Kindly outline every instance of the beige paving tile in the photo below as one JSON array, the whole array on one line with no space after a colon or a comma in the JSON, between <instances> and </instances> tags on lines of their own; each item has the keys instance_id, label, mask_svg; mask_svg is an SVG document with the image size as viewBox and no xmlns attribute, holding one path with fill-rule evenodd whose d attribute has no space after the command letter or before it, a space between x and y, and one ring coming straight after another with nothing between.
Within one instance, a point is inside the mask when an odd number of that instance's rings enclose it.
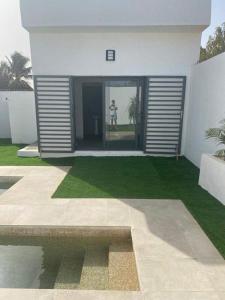
<instances>
[{"instance_id":1,"label":"beige paving tile","mask_svg":"<svg viewBox=\"0 0 225 300\"><path fill-rule=\"evenodd\" d=\"M65 212L63 219L63 223L64 225L85 226L107 226L107 207L106 203L102 205L98 204L94 204L96 203L94 201L89 204L91 205L85 205L85 200L83 204L78 204L70 202Z\"/></svg>"},{"instance_id":2,"label":"beige paving tile","mask_svg":"<svg viewBox=\"0 0 225 300\"><path fill-rule=\"evenodd\" d=\"M198 258L208 258L221 259L222 257L218 250L215 247L200 227L199 225L198 227L194 228L189 228L189 230L185 231L184 235L189 244L192 249L193 255L193 257Z\"/></svg>"},{"instance_id":3,"label":"beige paving tile","mask_svg":"<svg viewBox=\"0 0 225 300\"><path fill-rule=\"evenodd\" d=\"M207 275L211 282L215 290L218 291L225 292L225 261L220 259L218 260L211 260L213 259L207 260L203 259L201 262L203 266L204 272Z\"/></svg>"},{"instance_id":4,"label":"beige paving tile","mask_svg":"<svg viewBox=\"0 0 225 300\"><path fill-rule=\"evenodd\" d=\"M20 216L17 217L13 223L13 225L63 225L64 216L66 209L66 205L65 207L54 205L47 205L43 206L39 205L40 206L37 205L33 206L26 206L26 207Z\"/></svg>"},{"instance_id":5,"label":"beige paving tile","mask_svg":"<svg viewBox=\"0 0 225 300\"><path fill-rule=\"evenodd\" d=\"M4 195L4 199L0 202L0 205L28 205L33 206L43 204L41 205L49 204L48 201L49 203L48 197L47 199L46 194L41 191L39 193L35 193L29 192L28 191L24 192L21 190L20 191L16 191L14 195L14 193L7 194L9 195Z\"/></svg>"},{"instance_id":6,"label":"beige paving tile","mask_svg":"<svg viewBox=\"0 0 225 300\"><path fill-rule=\"evenodd\" d=\"M65 291L55 290L54 293L54 300L69 300L73 299L74 300L139 300L143 299L145 300L144 295L143 293L139 292L140 293L132 292L126 292L106 291Z\"/></svg>"},{"instance_id":7,"label":"beige paving tile","mask_svg":"<svg viewBox=\"0 0 225 300\"><path fill-rule=\"evenodd\" d=\"M133 228L132 231L133 243L134 249L137 254L137 259L152 258L157 258L161 260L164 260L172 258L174 259L179 258L194 258L193 252L191 247L188 242L182 234L177 235L176 239L163 239L158 236L154 236L150 234L144 230Z\"/></svg>"},{"instance_id":8,"label":"beige paving tile","mask_svg":"<svg viewBox=\"0 0 225 300\"><path fill-rule=\"evenodd\" d=\"M148 208L157 210L161 213L163 209L170 209L174 210L174 209L183 211L184 207L183 203L179 200L171 199L122 199L122 201L128 204L132 207L137 209L138 210L143 210L148 209Z\"/></svg>"},{"instance_id":9,"label":"beige paving tile","mask_svg":"<svg viewBox=\"0 0 225 300\"><path fill-rule=\"evenodd\" d=\"M209 277L205 272L205 270L200 262L190 259L171 259L161 261L157 259L146 259L148 260L139 261L139 274L141 286L144 290L149 291L203 291L214 291L214 287Z\"/></svg>"},{"instance_id":10,"label":"beige paving tile","mask_svg":"<svg viewBox=\"0 0 225 300\"><path fill-rule=\"evenodd\" d=\"M0 224L3 225L12 225L16 218L17 218L22 214L24 213L25 207L21 205L20 206L8 205L0 205Z\"/></svg>"},{"instance_id":11,"label":"beige paving tile","mask_svg":"<svg viewBox=\"0 0 225 300\"><path fill-rule=\"evenodd\" d=\"M176 225L182 229L188 227L192 228L193 226L196 227L197 225L196 221L193 218L184 205L180 200L153 200L149 199L151 200L126 200L128 204L130 204L134 209L134 213L137 212L143 213L145 217L150 217L154 221L156 217L163 221L169 220L173 220L173 221ZM135 222L135 217L134 220Z\"/></svg>"},{"instance_id":12,"label":"beige paving tile","mask_svg":"<svg viewBox=\"0 0 225 300\"><path fill-rule=\"evenodd\" d=\"M53 300L53 292L48 290L38 290L20 289L0 289L0 300Z\"/></svg>"},{"instance_id":13,"label":"beige paving tile","mask_svg":"<svg viewBox=\"0 0 225 300\"><path fill-rule=\"evenodd\" d=\"M69 204L69 199L54 199L50 196L47 196L45 192L41 191L40 192L28 193L30 192L23 193L26 195L19 197L19 198L14 195L12 195L3 201L0 201L0 205L12 204L13 205L29 205L33 206L38 205L62 205Z\"/></svg>"},{"instance_id":14,"label":"beige paving tile","mask_svg":"<svg viewBox=\"0 0 225 300\"><path fill-rule=\"evenodd\" d=\"M22 167L5 166L1 166L0 171L0 176L23 176L27 175L26 176L32 171L33 167L29 168L30 167L24 167L20 166Z\"/></svg>"},{"instance_id":15,"label":"beige paving tile","mask_svg":"<svg viewBox=\"0 0 225 300\"><path fill-rule=\"evenodd\" d=\"M172 235L166 236L159 230L155 230L150 226L149 230L141 229L134 228L132 232L135 243L135 248L146 257L160 257L164 258L171 257L189 258L206 259L223 259L221 255L205 234L200 228L184 232L177 230L176 235Z\"/></svg>"},{"instance_id":16,"label":"beige paving tile","mask_svg":"<svg viewBox=\"0 0 225 300\"><path fill-rule=\"evenodd\" d=\"M184 229L181 219L179 217L177 218L173 215L168 215L168 211L164 209L164 216L161 211L160 213L154 210L147 210L146 208L145 212L135 211L131 211L132 226L136 228L141 228L151 234L153 240L155 238L162 240L166 242L171 243L171 241L175 241L178 239L183 239L184 233L188 228Z\"/></svg>"},{"instance_id":17,"label":"beige paving tile","mask_svg":"<svg viewBox=\"0 0 225 300\"><path fill-rule=\"evenodd\" d=\"M7 205L28 205L32 206L41 205L45 206L46 205L65 205L69 203L69 200L67 199L53 199L45 195L47 194L40 191L39 193L27 193L22 197L23 196L18 197L12 194L3 200L0 199L0 206Z\"/></svg>"},{"instance_id":18,"label":"beige paving tile","mask_svg":"<svg viewBox=\"0 0 225 300\"><path fill-rule=\"evenodd\" d=\"M31 205L40 203L44 204L44 202L51 200L51 196L57 188L60 183L66 175L69 167L56 168L58 167L22 167L21 171L19 167L6 170L0 170L0 176L3 176L5 174L16 176L19 174L24 177L2 195L0 199L2 204L29 204Z\"/></svg>"},{"instance_id":19,"label":"beige paving tile","mask_svg":"<svg viewBox=\"0 0 225 300\"><path fill-rule=\"evenodd\" d=\"M53 174L51 175L65 174L69 171L70 167L66 166L56 166L58 167L50 166L1 166L0 169L0 176L26 176L33 175L31 176L40 175L44 175L44 174L48 175Z\"/></svg>"},{"instance_id":20,"label":"beige paving tile","mask_svg":"<svg viewBox=\"0 0 225 300\"><path fill-rule=\"evenodd\" d=\"M153 248L157 249L160 244L162 248L158 249L159 256L163 248L168 255L179 256L183 256L195 258L214 258L219 259L221 256L197 223L187 210L183 204L181 206L179 201L167 201L163 200L158 202L149 200L149 203L145 203L143 208L141 204L137 210L137 200L136 202L135 209L131 210L131 220L132 224L135 228L140 227L147 232L148 238L146 238L146 245L153 243ZM138 245L144 250L144 240ZM153 254L154 249L152 248L151 255ZM158 254L156 250L154 254ZM146 247L144 251L146 252Z\"/></svg>"},{"instance_id":21,"label":"beige paving tile","mask_svg":"<svg viewBox=\"0 0 225 300\"><path fill-rule=\"evenodd\" d=\"M133 208L134 218L134 222L135 220L135 213L140 213L144 215L146 217L151 217L153 222L157 217L161 220L165 220L173 219L175 223L176 222L179 216L175 213L180 210L184 212L184 207L180 203L180 201L172 200L134 200L127 200L127 203Z\"/></svg>"},{"instance_id":22,"label":"beige paving tile","mask_svg":"<svg viewBox=\"0 0 225 300\"><path fill-rule=\"evenodd\" d=\"M123 202L123 201L115 199L107 199L107 225L110 226L130 226L131 221L130 220L130 206L126 203Z\"/></svg>"},{"instance_id":23,"label":"beige paving tile","mask_svg":"<svg viewBox=\"0 0 225 300\"><path fill-rule=\"evenodd\" d=\"M149 294L149 299L152 300L220 300L219 295L214 292L156 292L158 293L153 293Z\"/></svg>"},{"instance_id":24,"label":"beige paving tile","mask_svg":"<svg viewBox=\"0 0 225 300\"><path fill-rule=\"evenodd\" d=\"M219 299L220 300L224 300L225 298L225 292L220 292L218 293Z\"/></svg>"},{"instance_id":25,"label":"beige paving tile","mask_svg":"<svg viewBox=\"0 0 225 300\"><path fill-rule=\"evenodd\" d=\"M102 206L106 208L107 207L107 203L108 199L100 198L73 198L69 199L68 197L69 203L72 206L77 205L77 206L81 205L87 207L94 207L92 206L98 207L102 207Z\"/></svg>"}]
</instances>

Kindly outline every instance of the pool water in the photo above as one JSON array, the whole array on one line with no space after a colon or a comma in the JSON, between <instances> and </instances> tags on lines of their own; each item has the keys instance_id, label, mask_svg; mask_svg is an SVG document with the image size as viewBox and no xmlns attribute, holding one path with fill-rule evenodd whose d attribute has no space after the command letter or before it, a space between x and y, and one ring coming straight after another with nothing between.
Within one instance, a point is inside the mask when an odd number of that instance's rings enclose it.
<instances>
[{"instance_id":1,"label":"pool water","mask_svg":"<svg viewBox=\"0 0 225 300\"><path fill-rule=\"evenodd\" d=\"M0 288L47 289L68 289L91 290L138 290L139 286L136 267L131 238L123 239L122 240L110 238L92 238L90 234L87 236L66 237L58 236L19 236L15 235L7 236L0 236Z\"/></svg>"}]
</instances>

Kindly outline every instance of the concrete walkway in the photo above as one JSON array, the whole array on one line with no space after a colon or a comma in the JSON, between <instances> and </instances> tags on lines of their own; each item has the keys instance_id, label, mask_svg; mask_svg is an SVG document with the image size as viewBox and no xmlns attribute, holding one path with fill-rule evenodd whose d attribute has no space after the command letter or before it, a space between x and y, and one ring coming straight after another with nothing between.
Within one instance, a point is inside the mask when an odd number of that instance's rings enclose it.
<instances>
[{"instance_id":1,"label":"concrete walkway","mask_svg":"<svg viewBox=\"0 0 225 300\"><path fill-rule=\"evenodd\" d=\"M0 176L19 176L23 177L13 187L0 196L0 225L44 225L77 226L127 226L131 227L134 248L141 290L140 292L89 291L41 290L21 290L0 289L0 299L21 300L65 300L69 299L78 300L179 300L225 300L225 261L218 252L185 207L181 201L171 200L80 199L51 199L52 195L69 170L69 167L0 167Z\"/></svg>"}]
</instances>

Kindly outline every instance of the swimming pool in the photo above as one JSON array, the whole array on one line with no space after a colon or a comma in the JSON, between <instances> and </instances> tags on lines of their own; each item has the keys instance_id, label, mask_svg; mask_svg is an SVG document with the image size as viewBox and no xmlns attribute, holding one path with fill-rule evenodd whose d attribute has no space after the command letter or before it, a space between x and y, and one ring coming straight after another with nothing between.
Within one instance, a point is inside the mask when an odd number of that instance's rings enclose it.
<instances>
[{"instance_id":1,"label":"swimming pool","mask_svg":"<svg viewBox=\"0 0 225 300\"><path fill-rule=\"evenodd\" d=\"M91 290L139 290L139 286L135 258L133 250L131 234L129 228L108 228L78 227L68 228L20 227L4 227L0 228L0 288L47 289L68 289Z\"/></svg>"}]
</instances>

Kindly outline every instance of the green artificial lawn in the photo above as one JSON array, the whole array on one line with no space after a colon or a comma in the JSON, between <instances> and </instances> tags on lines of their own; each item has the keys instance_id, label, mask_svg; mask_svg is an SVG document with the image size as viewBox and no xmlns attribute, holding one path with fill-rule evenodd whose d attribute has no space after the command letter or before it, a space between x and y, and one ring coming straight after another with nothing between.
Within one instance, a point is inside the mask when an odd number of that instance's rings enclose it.
<instances>
[{"instance_id":1,"label":"green artificial lawn","mask_svg":"<svg viewBox=\"0 0 225 300\"><path fill-rule=\"evenodd\" d=\"M62 166L68 165L72 165L73 161L74 160L71 158L55 159L50 159L30 158L25 158L17 157L17 151L22 148L26 146L24 145L12 145L10 140L8 139L0 139L0 166L39 166L60 165L64 165Z\"/></svg>"},{"instance_id":2,"label":"green artificial lawn","mask_svg":"<svg viewBox=\"0 0 225 300\"><path fill-rule=\"evenodd\" d=\"M225 257L225 207L208 193L198 186L199 169L186 159L182 158L178 161L174 158L138 157L126 157L96 158L86 157L63 159L54 159L42 160L38 158L20 158L16 157L16 153L20 146L18 145L10 145L10 142L6 140L0 140L0 165L22 165L27 166L31 165L35 166L56 165L73 165L70 171L53 196L59 198L100 198L105 197L128 198L171 199L181 199L220 252Z\"/></svg>"}]
</instances>

